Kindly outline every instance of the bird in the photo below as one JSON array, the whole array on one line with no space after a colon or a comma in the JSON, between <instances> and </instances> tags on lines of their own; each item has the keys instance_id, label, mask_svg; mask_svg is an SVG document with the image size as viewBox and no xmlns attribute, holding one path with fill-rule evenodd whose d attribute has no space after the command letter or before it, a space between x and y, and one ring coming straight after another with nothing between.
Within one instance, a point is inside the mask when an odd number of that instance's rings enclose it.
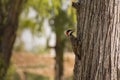
<instances>
[{"instance_id":1,"label":"bird","mask_svg":"<svg viewBox=\"0 0 120 80\"><path fill-rule=\"evenodd\" d=\"M66 30L65 33L65 35L70 39L71 43L75 43L77 39L74 35L73 36L74 31L69 29L70 30Z\"/></svg>"},{"instance_id":2,"label":"bird","mask_svg":"<svg viewBox=\"0 0 120 80\"><path fill-rule=\"evenodd\" d=\"M66 30L65 33L65 35L68 37L72 36L72 33L75 31L68 29L70 30Z\"/></svg>"},{"instance_id":3,"label":"bird","mask_svg":"<svg viewBox=\"0 0 120 80\"><path fill-rule=\"evenodd\" d=\"M80 53L78 53L78 44L79 46L78 42L77 37L76 37L73 35L74 31L70 29L69 29L65 31L65 34L69 39L71 43L73 51L76 57L77 57L80 61L81 57Z\"/></svg>"}]
</instances>

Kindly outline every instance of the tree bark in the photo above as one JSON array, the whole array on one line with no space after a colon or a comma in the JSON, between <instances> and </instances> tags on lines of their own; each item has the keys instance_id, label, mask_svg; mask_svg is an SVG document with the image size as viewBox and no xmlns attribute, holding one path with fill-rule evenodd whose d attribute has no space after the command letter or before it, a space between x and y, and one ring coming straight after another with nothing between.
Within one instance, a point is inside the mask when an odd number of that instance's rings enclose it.
<instances>
[{"instance_id":1,"label":"tree bark","mask_svg":"<svg viewBox=\"0 0 120 80\"><path fill-rule=\"evenodd\" d=\"M57 35L56 38L56 45L55 50L56 54L55 59L56 63L55 61L55 80L63 80L63 70L64 72L63 68L64 70L63 65L63 60L64 46L65 45L64 41L61 40L60 35Z\"/></svg>"},{"instance_id":2,"label":"tree bark","mask_svg":"<svg viewBox=\"0 0 120 80\"><path fill-rule=\"evenodd\" d=\"M77 56L76 56L74 68L74 80L120 80L118 73L118 62L120 51L120 29L120 0L79 0L79 2L77 3L73 3L73 7L76 8L77 14L77 37L78 43L76 51L81 57L81 59L78 59Z\"/></svg>"},{"instance_id":3,"label":"tree bark","mask_svg":"<svg viewBox=\"0 0 120 80\"><path fill-rule=\"evenodd\" d=\"M7 0L5 1L1 0L0 3L0 78L1 80L5 80L5 78L7 71L8 68L10 63L10 57L11 59L13 45L16 37L16 33L18 25L18 19L21 9L21 5L22 7L23 0L11 0L7 1Z\"/></svg>"},{"instance_id":4,"label":"tree bark","mask_svg":"<svg viewBox=\"0 0 120 80\"><path fill-rule=\"evenodd\" d=\"M64 77L63 78L64 70L64 65L63 67L64 63L63 58L64 57L63 53L64 55L65 42L66 40L64 39L66 39L64 35L63 35L65 28L66 27L68 27L65 25L69 25L71 21L69 19L67 15L66 11L62 10L62 8L58 8L58 10L59 14L56 14L53 16L52 17L54 21L55 22L51 25L54 26L52 28L56 35L56 43L55 50L56 54L55 59L55 80L65 80L63 79Z\"/></svg>"}]
</instances>

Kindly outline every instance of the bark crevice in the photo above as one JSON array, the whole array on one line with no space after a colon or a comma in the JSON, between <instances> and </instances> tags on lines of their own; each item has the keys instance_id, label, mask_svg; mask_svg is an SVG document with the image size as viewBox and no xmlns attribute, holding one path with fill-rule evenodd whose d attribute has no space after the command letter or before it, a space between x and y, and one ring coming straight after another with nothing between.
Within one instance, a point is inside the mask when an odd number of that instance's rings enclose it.
<instances>
[{"instance_id":1,"label":"bark crevice","mask_svg":"<svg viewBox=\"0 0 120 80\"><path fill-rule=\"evenodd\" d=\"M77 59L75 59L74 74L74 80L119 80L118 77L118 62L120 50L120 43L119 45L120 38L119 40L120 34L119 28L120 20L120 11L118 8L120 7L120 3L119 0L94 0L90 1L86 0L82 0L82 4L80 0L79 3L83 5L78 5L80 6L79 9L77 7L77 35L78 43L80 39L81 41L81 45L78 45L78 47L77 52L81 54L82 56L80 61Z\"/></svg>"}]
</instances>

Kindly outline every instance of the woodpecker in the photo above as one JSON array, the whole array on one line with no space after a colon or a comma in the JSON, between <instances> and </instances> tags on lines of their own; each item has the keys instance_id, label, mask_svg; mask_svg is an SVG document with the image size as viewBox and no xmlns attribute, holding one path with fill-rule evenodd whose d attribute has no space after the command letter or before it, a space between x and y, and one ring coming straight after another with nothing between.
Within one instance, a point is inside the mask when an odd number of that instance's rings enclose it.
<instances>
[{"instance_id":1,"label":"woodpecker","mask_svg":"<svg viewBox=\"0 0 120 80\"><path fill-rule=\"evenodd\" d=\"M66 32L65 30L65 35L68 37L72 36L72 33L75 32L71 30L67 30Z\"/></svg>"},{"instance_id":2,"label":"woodpecker","mask_svg":"<svg viewBox=\"0 0 120 80\"><path fill-rule=\"evenodd\" d=\"M66 30L65 33L66 36L70 39L73 51L75 53L75 57L76 56L80 59L81 59L80 55L77 51L79 50L77 50L78 48L78 40L77 39L73 34L74 31L70 30Z\"/></svg>"}]
</instances>

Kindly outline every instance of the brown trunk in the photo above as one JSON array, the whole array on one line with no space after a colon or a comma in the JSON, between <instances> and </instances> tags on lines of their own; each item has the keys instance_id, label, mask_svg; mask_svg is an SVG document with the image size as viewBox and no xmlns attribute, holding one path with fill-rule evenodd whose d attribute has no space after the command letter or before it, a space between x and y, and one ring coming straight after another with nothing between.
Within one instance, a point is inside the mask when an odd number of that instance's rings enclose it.
<instances>
[{"instance_id":1,"label":"brown trunk","mask_svg":"<svg viewBox=\"0 0 120 80\"><path fill-rule=\"evenodd\" d=\"M77 29L77 39L79 44L77 46L77 51L80 55L81 53L81 60L80 60L76 57L75 61L74 72L74 80L119 80L118 73L118 62L120 50L119 36L120 32L119 30L120 26L120 0L80 0L79 3L80 4L76 3L75 2L73 6L77 9L77 22L78 20Z\"/></svg>"},{"instance_id":2,"label":"brown trunk","mask_svg":"<svg viewBox=\"0 0 120 80\"><path fill-rule=\"evenodd\" d=\"M56 54L55 61L56 59L55 66L55 80L62 80L63 76L63 58L64 44L62 40L61 40L59 36L55 36L57 37L55 50Z\"/></svg>"},{"instance_id":3,"label":"brown trunk","mask_svg":"<svg viewBox=\"0 0 120 80\"><path fill-rule=\"evenodd\" d=\"M15 40L16 36L16 32L18 25L18 19L21 8L21 7L23 0L14 0L10 1L6 3L2 3L2 1L0 1L0 12L1 10L0 15L0 25L1 23L0 28L0 78L1 80L5 80L5 76L7 72L7 70L9 66L10 60L12 53L13 44ZM6 9L6 13L5 11Z\"/></svg>"}]
</instances>

